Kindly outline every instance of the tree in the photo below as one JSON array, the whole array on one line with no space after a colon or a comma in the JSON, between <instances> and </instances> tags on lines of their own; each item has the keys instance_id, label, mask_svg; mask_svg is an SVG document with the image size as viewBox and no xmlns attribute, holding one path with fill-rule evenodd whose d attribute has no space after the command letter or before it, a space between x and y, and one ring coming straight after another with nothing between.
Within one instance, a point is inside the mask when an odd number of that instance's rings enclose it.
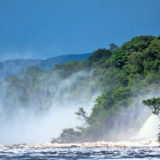
<instances>
[{"instance_id":1,"label":"tree","mask_svg":"<svg viewBox=\"0 0 160 160\"><path fill-rule=\"evenodd\" d=\"M112 43L110 44L109 44L111 52L112 51L114 51L118 49L118 46L113 43Z\"/></svg>"},{"instance_id":2,"label":"tree","mask_svg":"<svg viewBox=\"0 0 160 160\"><path fill-rule=\"evenodd\" d=\"M77 142L79 135L80 137L80 132L76 131L72 128L66 128L68 129L63 129L62 133L61 133L59 138L58 139L57 138L58 142L62 143L66 143ZM53 143L55 142L53 141L52 141Z\"/></svg>"},{"instance_id":3,"label":"tree","mask_svg":"<svg viewBox=\"0 0 160 160\"><path fill-rule=\"evenodd\" d=\"M156 98L155 98L144 100L143 103L151 108L153 113L157 115L159 115L160 113L160 97Z\"/></svg>"},{"instance_id":4,"label":"tree","mask_svg":"<svg viewBox=\"0 0 160 160\"><path fill-rule=\"evenodd\" d=\"M78 111L78 112L75 113L78 117L86 122L87 122L88 118L87 114L81 106Z\"/></svg>"}]
</instances>

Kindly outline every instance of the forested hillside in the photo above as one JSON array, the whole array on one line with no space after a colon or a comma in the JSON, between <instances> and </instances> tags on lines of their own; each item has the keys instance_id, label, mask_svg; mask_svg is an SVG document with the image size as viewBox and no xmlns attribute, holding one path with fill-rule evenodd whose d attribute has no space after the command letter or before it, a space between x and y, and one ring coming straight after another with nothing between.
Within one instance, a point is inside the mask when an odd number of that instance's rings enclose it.
<instances>
[{"instance_id":1,"label":"forested hillside","mask_svg":"<svg viewBox=\"0 0 160 160\"><path fill-rule=\"evenodd\" d=\"M75 61L81 61L86 59L92 54L88 53L86 54L80 54L64 55L50 58L45 60L39 59L22 59L8 60L0 62L0 80L2 80L8 76L11 75L17 74L23 70L25 70L29 67L34 66L36 66L43 70L50 70L54 65L55 64L60 64Z\"/></svg>"},{"instance_id":2,"label":"forested hillside","mask_svg":"<svg viewBox=\"0 0 160 160\"><path fill-rule=\"evenodd\" d=\"M23 108L31 108L36 114L40 114L46 111L55 105L63 108L71 106L76 106L77 114L82 120L85 125L78 126L75 130L71 128L67 129L64 129L59 138L52 141L65 142L107 140L115 140L119 139L127 133L131 136L140 127L148 115L141 105L144 97L151 95L159 94L160 84L160 37L148 36L140 36L134 38L118 47L114 44L110 44L110 49L99 49L92 54L87 60L80 62L71 62L63 64L57 64L49 71L45 71L36 67L31 67L17 75L11 76L5 79L0 85L0 98L2 114L6 112L12 116L17 114L17 107L20 111ZM95 103L89 116L84 110L88 110L87 105L94 101Z\"/></svg>"},{"instance_id":3,"label":"forested hillside","mask_svg":"<svg viewBox=\"0 0 160 160\"><path fill-rule=\"evenodd\" d=\"M86 127L80 127L78 131L74 131L71 129L65 129L61 135L58 140L64 142L68 142L72 139L79 140L86 140L90 141L101 140L114 140L119 139L123 137L127 138L126 135L132 136L142 124L145 119L145 115L147 115L141 106L143 106L142 102L144 97L151 96L159 94L160 84L160 37L146 36L140 36L132 39L128 42L124 43L120 48L113 44L110 45L110 49L100 49L94 52L90 58L87 61L77 64L74 68L81 66L85 68L94 69L95 81L101 91L102 95L96 99L96 104L92 107L92 112L86 120ZM83 112L78 114L83 118ZM59 67L63 68L64 64ZM70 135L73 135L70 139Z\"/></svg>"}]
</instances>

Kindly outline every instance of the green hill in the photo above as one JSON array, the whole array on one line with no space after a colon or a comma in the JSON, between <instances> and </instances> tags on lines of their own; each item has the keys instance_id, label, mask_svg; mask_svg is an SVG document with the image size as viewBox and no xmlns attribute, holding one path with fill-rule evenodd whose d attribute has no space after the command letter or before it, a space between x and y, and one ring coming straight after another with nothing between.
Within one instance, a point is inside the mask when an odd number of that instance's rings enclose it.
<instances>
[{"instance_id":1,"label":"green hill","mask_svg":"<svg viewBox=\"0 0 160 160\"><path fill-rule=\"evenodd\" d=\"M91 113L86 121L87 125L82 127L78 132L78 137L73 139L78 140L87 141L106 140L117 140L123 137L127 139L126 135L132 136L144 122L146 113L142 113L146 110L141 109L143 98L144 97L150 94L155 95L159 93L160 85L160 37L146 36L141 36L131 39L130 41L123 44L119 48L113 44L110 45L110 49L100 49L94 52L90 58L86 61L78 64L73 68L88 68L88 72L94 68L94 80L101 91L102 95L97 98L96 103L93 107ZM70 134L70 128L69 131L65 130L63 131L67 134L62 133L58 140L61 142L68 142L73 138L67 138L74 133ZM68 64L60 65L59 68L64 68L62 67ZM77 134L77 131L75 131L75 138Z\"/></svg>"},{"instance_id":2,"label":"green hill","mask_svg":"<svg viewBox=\"0 0 160 160\"><path fill-rule=\"evenodd\" d=\"M72 62L56 65L49 71L42 70L37 67L31 67L17 75L10 76L0 83L0 97L1 107L7 114L12 116L17 114L17 110L24 108L30 108L37 114L47 111L54 104L65 107L69 105L77 107L77 113L84 122L84 125L80 126L75 130L71 128L67 129L64 129L60 136L52 141L65 142L90 141L105 140L117 140L125 136L127 133L130 137L139 129L148 115L142 105L143 98L149 95L155 95L159 93L160 85L160 37L148 36L140 36L134 38L118 47L114 44L111 44L109 49L99 49L92 54L88 59L80 62ZM84 112L87 108L85 104L91 101L98 96L90 114L88 115ZM78 107L83 107L84 109L81 108L78 113ZM68 118L65 116L64 121Z\"/></svg>"}]
</instances>

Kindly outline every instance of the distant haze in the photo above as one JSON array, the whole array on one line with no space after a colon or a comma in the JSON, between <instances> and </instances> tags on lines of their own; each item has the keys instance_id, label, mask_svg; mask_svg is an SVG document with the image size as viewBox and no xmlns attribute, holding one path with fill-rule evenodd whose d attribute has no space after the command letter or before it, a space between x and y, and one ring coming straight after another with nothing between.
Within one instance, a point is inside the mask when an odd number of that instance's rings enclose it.
<instances>
[{"instance_id":1,"label":"distant haze","mask_svg":"<svg viewBox=\"0 0 160 160\"><path fill-rule=\"evenodd\" d=\"M31 66L36 66L40 68L40 69L47 70L51 69L55 64L59 64L68 62L77 61L81 61L86 59L91 55L89 52L88 54L84 54L70 55L66 55L54 57L45 60L37 59L21 59L9 60L0 62L0 80L1 80L6 77L10 75L16 74L27 68Z\"/></svg>"}]
</instances>

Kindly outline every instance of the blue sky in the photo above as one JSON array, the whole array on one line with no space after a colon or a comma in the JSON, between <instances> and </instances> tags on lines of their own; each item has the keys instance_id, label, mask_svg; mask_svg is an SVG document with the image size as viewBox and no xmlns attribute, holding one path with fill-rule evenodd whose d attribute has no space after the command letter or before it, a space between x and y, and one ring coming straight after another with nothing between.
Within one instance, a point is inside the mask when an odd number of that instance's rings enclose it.
<instances>
[{"instance_id":1,"label":"blue sky","mask_svg":"<svg viewBox=\"0 0 160 160\"><path fill-rule=\"evenodd\" d=\"M130 40L132 37L140 35L160 35L160 0L0 0L0 60L20 58L40 58L44 59L55 56L69 54L89 53L99 48L105 48L112 42L120 45L124 42Z\"/></svg>"}]
</instances>

